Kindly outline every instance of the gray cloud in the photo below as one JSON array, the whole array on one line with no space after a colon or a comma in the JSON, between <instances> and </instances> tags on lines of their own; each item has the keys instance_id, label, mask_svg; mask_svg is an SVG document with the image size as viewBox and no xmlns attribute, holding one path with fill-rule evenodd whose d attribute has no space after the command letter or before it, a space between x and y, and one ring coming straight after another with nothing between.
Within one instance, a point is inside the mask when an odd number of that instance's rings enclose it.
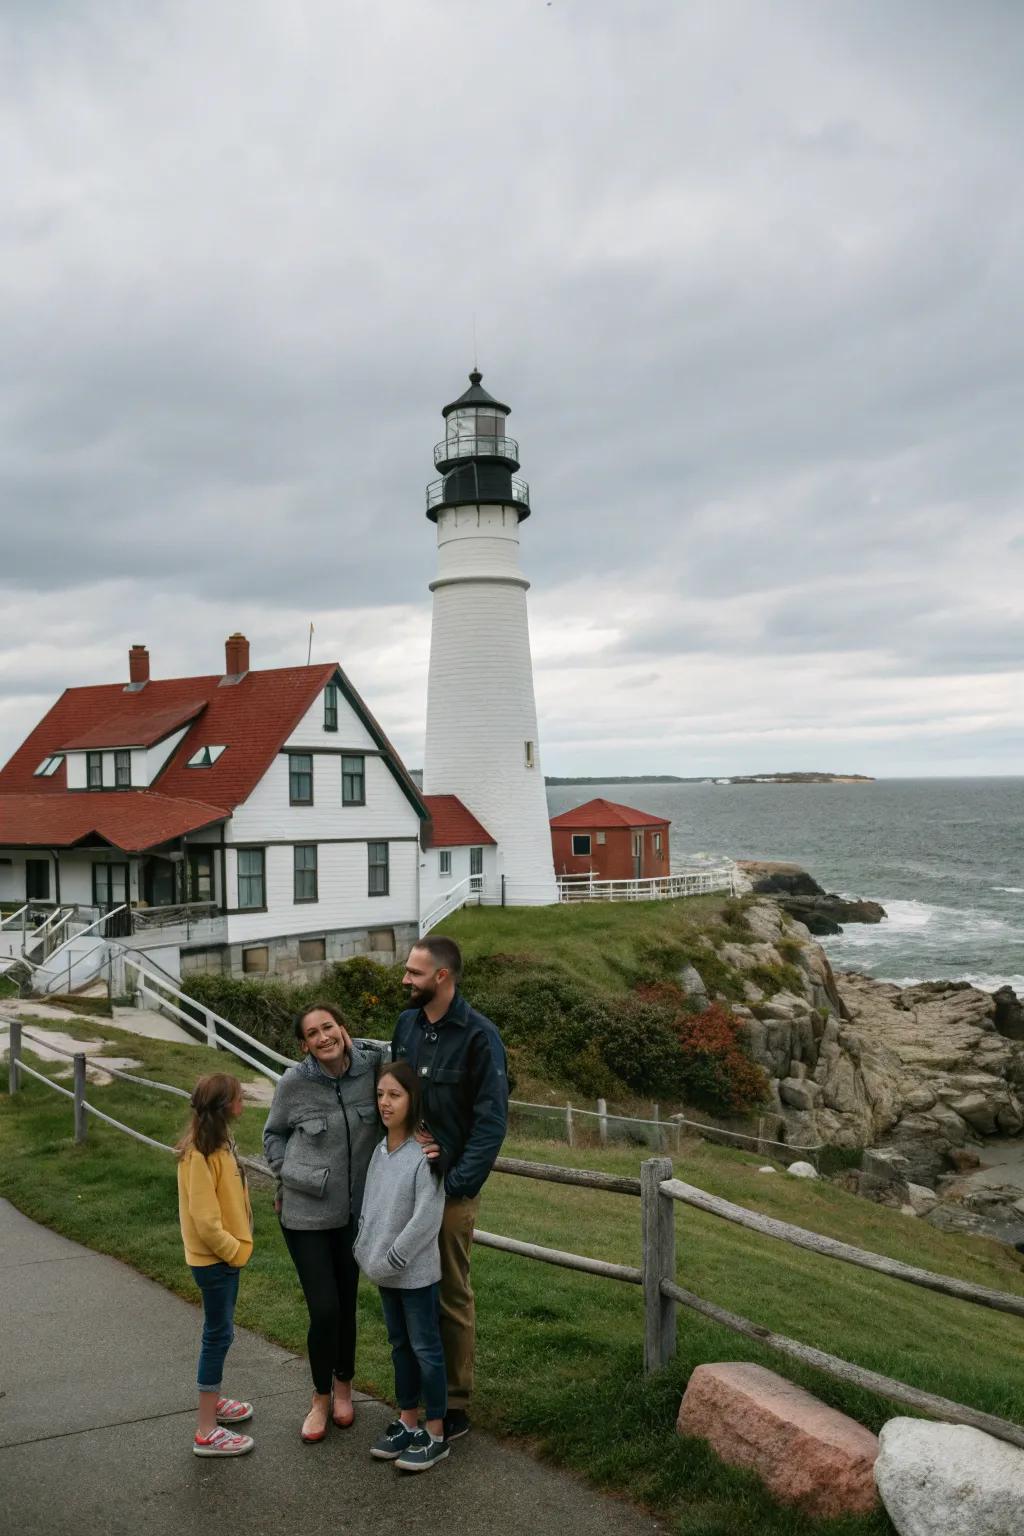
<instances>
[{"instance_id":1,"label":"gray cloud","mask_svg":"<svg viewBox=\"0 0 1024 1536\"><path fill-rule=\"evenodd\" d=\"M79 680L8 632L0 646L0 690L12 698L44 690L48 679L99 681L124 651L126 612L161 652L198 665L178 617L191 606L204 648L250 609L272 655L303 616L375 610L381 627L425 604L434 551L422 504L443 403L461 390L476 322L486 383L511 404L536 511L523 530L530 579L546 740L592 740L595 711L559 678L603 669L616 696L657 658L719 660L713 687L738 722L751 718L742 679L752 656L770 657L784 710L794 667L816 668L819 713L844 742L844 705L828 703L850 665L914 694L921 677L949 689L928 699L938 729L962 707L955 680L976 671L1006 680L975 732L979 760L1000 760L1017 716L1010 696L1022 638L1009 595L1021 583L1024 383L1020 360L1024 219L1016 193L1024 113L1017 81L1024 17L1001 3L819 6L806 1L700 0L692 6L521 3L500 17L465 0L387 6L157 3L135 11L101 0L87 8L7 6L0 28L0 134L10 191L0 215L7 257L0 315L6 369L0 387L0 591L83 621ZM393 705L414 757L421 677L413 672ZM615 710L601 726L607 751L629 767L637 749L614 733ZM140 597L97 613L95 594L113 584ZM0 757L21 730L0 712ZM586 648L587 623L608 621L610 634ZM360 643L372 675L375 635Z\"/></svg>"}]
</instances>

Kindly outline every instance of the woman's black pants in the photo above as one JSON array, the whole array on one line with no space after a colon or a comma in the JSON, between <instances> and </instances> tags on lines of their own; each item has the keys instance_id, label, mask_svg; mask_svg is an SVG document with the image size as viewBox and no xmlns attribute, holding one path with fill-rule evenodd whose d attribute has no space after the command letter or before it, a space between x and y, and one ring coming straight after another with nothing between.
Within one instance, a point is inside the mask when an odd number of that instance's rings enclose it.
<instances>
[{"instance_id":1,"label":"woman's black pants","mask_svg":"<svg viewBox=\"0 0 1024 1536\"><path fill-rule=\"evenodd\" d=\"M351 1224L342 1227L324 1230L281 1229L300 1281L310 1318L307 1346L314 1389L318 1394L330 1394L334 1376L346 1383L354 1376L357 1291L359 1272L352 1255L354 1232Z\"/></svg>"}]
</instances>

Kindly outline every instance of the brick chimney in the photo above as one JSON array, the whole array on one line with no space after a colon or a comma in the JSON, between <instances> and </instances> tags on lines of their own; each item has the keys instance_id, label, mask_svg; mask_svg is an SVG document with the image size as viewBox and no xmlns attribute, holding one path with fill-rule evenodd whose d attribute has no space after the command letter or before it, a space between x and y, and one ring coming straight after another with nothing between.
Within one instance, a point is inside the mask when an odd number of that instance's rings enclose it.
<instances>
[{"instance_id":1,"label":"brick chimney","mask_svg":"<svg viewBox=\"0 0 1024 1536\"><path fill-rule=\"evenodd\" d=\"M146 646L139 644L134 644L129 651L129 675L131 684L140 685L146 683L150 677L150 656Z\"/></svg>"},{"instance_id":2,"label":"brick chimney","mask_svg":"<svg viewBox=\"0 0 1024 1536\"><path fill-rule=\"evenodd\" d=\"M228 637L225 647L225 671L227 676L239 676L248 672L250 667L250 647L249 642L245 636L236 632Z\"/></svg>"}]
</instances>

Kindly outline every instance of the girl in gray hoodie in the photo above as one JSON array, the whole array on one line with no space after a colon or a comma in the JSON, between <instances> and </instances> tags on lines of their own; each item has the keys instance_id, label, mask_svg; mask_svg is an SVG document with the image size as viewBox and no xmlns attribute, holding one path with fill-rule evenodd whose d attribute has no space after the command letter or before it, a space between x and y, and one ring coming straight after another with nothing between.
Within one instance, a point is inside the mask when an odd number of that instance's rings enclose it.
<instances>
[{"instance_id":1,"label":"girl in gray hoodie","mask_svg":"<svg viewBox=\"0 0 1024 1536\"><path fill-rule=\"evenodd\" d=\"M447 1382L439 1322L438 1288L441 1272L438 1237L444 1211L444 1190L439 1168L428 1160L414 1135L421 1118L421 1089L410 1064L400 1061L382 1067L377 1080L377 1106L387 1135L370 1158L354 1256L364 1274L378 1285L395 1369L396 1395L400 1416L371 1448L373 1458L392 1461L403 1471L425 1471L449 1454L442 1427L447 1407ZM418 1428L418 1405L423 1400L427 1428Z\"/></svg>"}]
</instances>

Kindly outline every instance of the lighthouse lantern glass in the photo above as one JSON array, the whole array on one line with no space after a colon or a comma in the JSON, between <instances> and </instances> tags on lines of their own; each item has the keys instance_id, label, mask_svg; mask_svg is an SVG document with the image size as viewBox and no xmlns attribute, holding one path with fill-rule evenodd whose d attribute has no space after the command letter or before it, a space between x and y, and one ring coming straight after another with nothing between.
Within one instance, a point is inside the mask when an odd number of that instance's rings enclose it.
<instances>
[{"instance_id":1,"label":"lighthouse lantern glass","mask_svg":"<svg viewBox=\"0 0 1024 1536\"><path fill-rule=\"evenodd\" d=\"M493 439L504 437L505 422L503 416L492 411L485 412L474 409L464 409L450 413L446 425L446 435L448 444L456 448L460 443L467 444L478 438ZM468 445L467 452L474 453L474 448Z\"/></svg>"}]
</instances>

